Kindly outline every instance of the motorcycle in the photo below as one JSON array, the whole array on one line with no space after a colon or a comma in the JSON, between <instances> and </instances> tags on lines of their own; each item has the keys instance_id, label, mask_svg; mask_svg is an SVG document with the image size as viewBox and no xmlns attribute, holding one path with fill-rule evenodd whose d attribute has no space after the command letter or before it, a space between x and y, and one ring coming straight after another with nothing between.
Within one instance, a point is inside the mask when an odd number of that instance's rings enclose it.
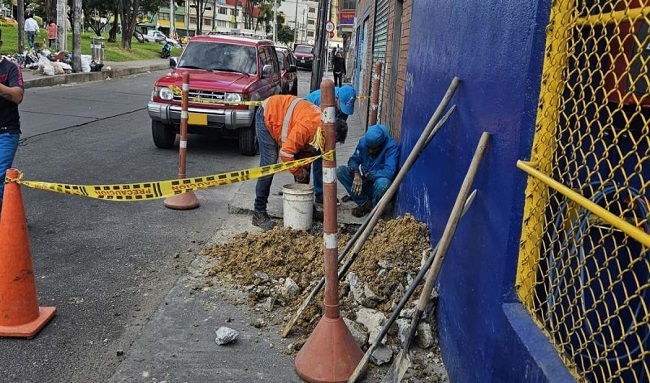
<instances>
[{"instance_id":1,"label":"motorcycle","mask_svg":"<svg viewBox=\"0 0 650 383\"><path fill-rule=\"evenodd\" d=\"M171 42L165 42L161 50L161 58L168 58L171 56L172 44Z\"/></svg>"}]
</instances>

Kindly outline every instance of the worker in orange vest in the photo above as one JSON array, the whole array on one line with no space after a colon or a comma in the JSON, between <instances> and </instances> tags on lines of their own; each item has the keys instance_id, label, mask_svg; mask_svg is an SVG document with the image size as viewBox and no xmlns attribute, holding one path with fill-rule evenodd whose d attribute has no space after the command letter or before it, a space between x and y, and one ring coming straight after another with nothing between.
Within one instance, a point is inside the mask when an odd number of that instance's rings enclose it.
<instances>
[{"instance_id":1,"label":"worker in orange vest","mask_svg":"<svg viewBox=\"0 0 650 383\"><path fill-rule=\"evenodd\" d=\"M256 114L256 132L260 153L260 167L277 163L279 157L284 162L292 161L298 158L316 154L323 149L324 141L321 129L321 112L319 108L307 100L290 95L275 95L265 99ZM273 175L258 178L256 189L256 194L252 224L266 230L272 229L276 224L269 216L267 212L267 206ZM310 165L290 169L296 183L309 183L310 175ZM343 142L348 129L338 129L337 134L337 142Z\"/></svg>"}]
</instances>

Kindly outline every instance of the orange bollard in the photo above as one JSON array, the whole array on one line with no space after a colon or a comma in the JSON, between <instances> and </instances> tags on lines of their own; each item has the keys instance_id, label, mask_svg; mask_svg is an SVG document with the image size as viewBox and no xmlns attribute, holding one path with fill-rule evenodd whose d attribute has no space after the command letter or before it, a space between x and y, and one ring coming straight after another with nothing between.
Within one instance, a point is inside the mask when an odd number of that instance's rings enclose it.
<instances>
[{"instance_id":1,"label":"orange bollard","mask_svg":"<svg viewBox=\"0 0 650 383\"><path fill-rule=\"evenodd\" d=\"M40 331L55 314L56 307L38 307L33 269L26 221L20 187L16 182L10 182L5 185L2 212L0 219L0 337L22 337L31 339ZM17 169L8 169L6 175L7 180L14 180L18 178L20 173Z\"/></svg>"},{"instance_id":2,"label":"orange bollard","mask_svg":"<svg viewBox=\"0 0 650 383\"><path fill-rule=\"evenodd\" d=\"M325 310L324 315L296 357L295 364L296 371L303 380L312 383L323 383L346 382L363 356L363 352L351 334L340 314L338 295L338 269L337 210L336 201L337 187L336 164L335 159L323 159L324 220L323 231L325 248L324 253L325 286L324 301ZM322 126L325 139L324 153L335 149L336 139L336 133L334 127L336 111L334 93L334 83L330 80L323 80L321 84L321 110Z\"/></svg>"},{"instance_id":3,"label":"orange bollard","mask_svg":"<svg viewBox=\"0 0 650 383\"><path fill-rule=\"evenodd\" d=\"M180 134L179 157L179 164L178 179L184 179L186 176L186 162L187 140L187 130L189 113L188 112L189 75L186 71L182 76L182 89L181 112ZM192 191L188 191L183 193L179 192L179 193L164 200L165 207L177 210L187 210L199 207L199 202L194 192Z\"/></svg>"}]
</instances>

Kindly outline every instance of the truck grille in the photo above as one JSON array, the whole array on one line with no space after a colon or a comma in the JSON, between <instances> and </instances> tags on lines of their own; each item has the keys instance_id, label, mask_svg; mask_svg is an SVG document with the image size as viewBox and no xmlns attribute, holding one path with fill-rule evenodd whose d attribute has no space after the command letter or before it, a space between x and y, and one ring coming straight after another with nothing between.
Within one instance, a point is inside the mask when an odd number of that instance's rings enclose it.
<instances>
[{"instance_id":1,"label":"truck grille","mask_svg":"<svg viewBox=\"0 0 650 383\"><path fill-rule=\"evenodd\" d=\"M217 103L225 99L225 92L217 92L209 91L197 90L189 89L188 100L191 103ZM181 101L181 95L174 94L174 101Z\"/></svg>"}]
</instances>

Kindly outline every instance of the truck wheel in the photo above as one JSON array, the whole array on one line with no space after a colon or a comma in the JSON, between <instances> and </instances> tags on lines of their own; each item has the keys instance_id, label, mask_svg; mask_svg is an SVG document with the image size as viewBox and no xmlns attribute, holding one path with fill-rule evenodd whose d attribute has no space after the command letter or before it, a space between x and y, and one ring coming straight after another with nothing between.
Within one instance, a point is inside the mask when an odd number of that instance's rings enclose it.
<instances>
[{"instance_id":1,"label":"truck wheel","mask_svg":"<svg viewBox=\"0 0 650 383\"><path fill-rule=\"evenodd\" d=\"M241 154L248 156L255 156L258 152L258 144L256 138L255 127L254 122L251 126L239 130L239 149Z\"/></svg>"},{"instance_id":2,"label":"truck wheel","mask_svg":"<svg viewBox=\"0 0 650 383\"><path fill-rule=\"evenodd\" d=\"M173 147L176 139L176 133L174 129L173 125L163 123L159 121L152 120L152 133L154 142L157 147L163 149L169 149Z\"/></svg>"}]
</instances>

